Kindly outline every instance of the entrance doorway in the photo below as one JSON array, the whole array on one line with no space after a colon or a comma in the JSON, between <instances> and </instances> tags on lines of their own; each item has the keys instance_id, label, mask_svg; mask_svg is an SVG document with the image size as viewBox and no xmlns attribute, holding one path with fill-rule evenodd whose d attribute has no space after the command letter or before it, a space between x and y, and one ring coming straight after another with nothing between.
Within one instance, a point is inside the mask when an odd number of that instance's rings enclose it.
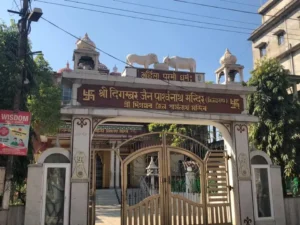
<instances>
[{"instance_id":1,"label":"entrance doorway","mask_svg":"<svg viewBox=\"0 0 300 225\"><path fill-rule=\"evenodd\" d=\"M139 136L122 143L124 144L141 142L143 139L143 146L138 150L128 156L123 160L121 165L122 171L122 202L121 221L122 225L131 225L135 224L144 225L160 225L167 224L178 225L185 224L224 224L228 225L232 224L228 177L227 155L225 151L215 150L211 150L199 142L193 139L179 134L167 133L152 133ZM175 137L180 142L175 145L174 142Z\"/></svg>"},{"instance_id":2,"label":"entrance doorway","mask_svg":"<svg viewBox=\"0 0 300 225\"><path fill-rule=\"evenodd\" d=\"M108 152L108 150L93 150L93 153L91 157L91 164L93 165L91 171L91 177L93 178L91 184L90 183L91 187L94 193L97 189L105 189L110 187L110 181L112 175L110 174L111 160L110 148Z\"/></svg>"}]
</instances>

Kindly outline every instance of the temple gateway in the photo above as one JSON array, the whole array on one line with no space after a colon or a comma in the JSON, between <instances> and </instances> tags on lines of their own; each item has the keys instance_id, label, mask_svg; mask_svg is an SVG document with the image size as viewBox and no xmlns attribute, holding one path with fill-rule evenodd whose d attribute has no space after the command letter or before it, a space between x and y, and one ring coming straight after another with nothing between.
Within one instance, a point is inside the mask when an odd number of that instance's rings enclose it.
<instances>
[{"instance_id":1,"label":"temple gateway","mask_svg":"<svg viewBox=\"0 0 300 225\"><path fill-rule=\"evenodd\" d=\"M121 225L188 225L202 224L239 225L285 225L280 168L274 165L266 154L248 147L248 124L258 122L257 118L247 113L247 95L254 92L256 88L243 85L243 66L237 63L237 58L227 49L220 60L220 68L216 70L216 82L212 84L205 82L205 74L197 71L195 59L174 56L166 57L160 62L154 53L143 55L129 54L126 60L128 64L121 73L115 66L112 72L101 62L95 45L86 34L77 44L73 54L74 68L70 69L69 64L54 76L63 89L61 116L63 124L55 136L41 137L42 148L37 158L37 163L29 166L28 174L25 225L55 224L64 225L83 225L112 224L111 220L106 220L109 215L113 215L111 211L117 212L113 219ZM192 137L163 131L149 132L148 123L198 125ZM111 209L103 206L107 199L115 204Z\"/></svg>"}]
</instances>

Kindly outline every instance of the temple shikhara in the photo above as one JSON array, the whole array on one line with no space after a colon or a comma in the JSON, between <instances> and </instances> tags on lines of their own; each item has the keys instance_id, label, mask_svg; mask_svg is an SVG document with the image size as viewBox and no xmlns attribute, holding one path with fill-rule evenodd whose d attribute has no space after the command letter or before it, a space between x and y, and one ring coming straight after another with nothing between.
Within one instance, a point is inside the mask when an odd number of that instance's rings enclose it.
<instances>
[{"instance_id":1,"label":"temple shikhara","mask_svg":"<svg viewBox=\"0 0 300 225\"><path fill-rule=\"evenodd\" d=\"M285 224L285 215L283 203L280 168L274 165L266 154L249 147L248 142L248 125L259 120L247 112L247 95L254 92L255 88L244 85L243 65L238 64L238 59L227 48L220 60L220 67L215 71L216 79L215 83L206 83L205 72L198 72L197 63L193 58L185 58L177 56L166 56L160 62L155 52L143 55L131 54L124 56L127 65L119 71L116 65L111 71L102 61L95 44L87 34L77 42L73 54L73 69L68 62L66 68L60 69L54 76L58 85L62 87L61 125L57 134L50 136L41 136L34 145L37 163L29 166L26 208L25 225L39 224L82 225L111 224L107 219L103 198L108 198L114 203L116 216L119 220L120 225L165 225L197 224L244 225ZM174 124L194 126L192 134L188 136L179 131L174 133L162 128L156 133L148 128L152 124Z\"/></svg>"}]
</instances>

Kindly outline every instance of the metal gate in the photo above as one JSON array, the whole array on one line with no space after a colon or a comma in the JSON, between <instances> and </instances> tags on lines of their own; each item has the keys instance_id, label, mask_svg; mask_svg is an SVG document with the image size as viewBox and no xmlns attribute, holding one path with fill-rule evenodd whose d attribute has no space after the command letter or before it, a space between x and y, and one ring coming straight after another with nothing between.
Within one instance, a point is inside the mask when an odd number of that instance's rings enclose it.
<instances>
[{"instance_id":1,"label":"metal gate","mask_svg":"<svg viewBox=\"0 0 300 225\"><path fill-rule=\"evenodd\" d=\"M193 139L179 134L167 133L152 133L139 136L127 141L141 146L140 149L132 153L123 160L121 164L122 172L122 204L121 221L122 225L183 225L217 224L228 225L232 224L228 179L228 175L227 156L225 151L215 150L211 150L199 142Z\"/></svg>"}]
</instances>

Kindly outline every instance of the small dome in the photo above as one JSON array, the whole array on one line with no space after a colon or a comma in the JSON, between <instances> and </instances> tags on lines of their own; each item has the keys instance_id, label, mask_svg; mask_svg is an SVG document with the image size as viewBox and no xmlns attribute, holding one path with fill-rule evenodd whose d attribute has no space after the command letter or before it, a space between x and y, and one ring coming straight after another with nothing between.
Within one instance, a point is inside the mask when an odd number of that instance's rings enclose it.
<instances>
[{"instance_id":1,"label":"small dome","mask_svg":"<svg viewBox=\"0 0 300 225\"><path fill-rule=\"evenodd\" d=\"M108 70L107 66L99 62L98 63L98 69L103 70Z\"/></svg>"},{"instance_id":2,"label":"small dome","mask_svg":"<svg viewBox=\"0 0 300 225\"><path fill-rule=\"evenodd\" d=\"M58 70L57 73L70 72L74 71L73 70L69 68L69 62L67 62L66 67Z\"/></svg>"},{"instance_id":3,"label":"small dome","mask_svg":"<svg viewBox=\"0 0 300 225\"><path fill-rule=\"evenodd\" d=\"M220 59L220 64L224 65L231 64L236 64L237 60L236 56L232 55L230 51L227 48L224 54Z\"/></svg>"},{"instance_id":4,"label":"small dome","mask_svg":"<svg viewBox=\"0 0 300 225\"><path fill-rule=\"evenodd\" d=\"M76 42L77 48L78 49L84 49L91 50L95 50L96 46L94 42L90 39L87 33L86 32L85 36Z\"/></svg>"}]
</instances>

